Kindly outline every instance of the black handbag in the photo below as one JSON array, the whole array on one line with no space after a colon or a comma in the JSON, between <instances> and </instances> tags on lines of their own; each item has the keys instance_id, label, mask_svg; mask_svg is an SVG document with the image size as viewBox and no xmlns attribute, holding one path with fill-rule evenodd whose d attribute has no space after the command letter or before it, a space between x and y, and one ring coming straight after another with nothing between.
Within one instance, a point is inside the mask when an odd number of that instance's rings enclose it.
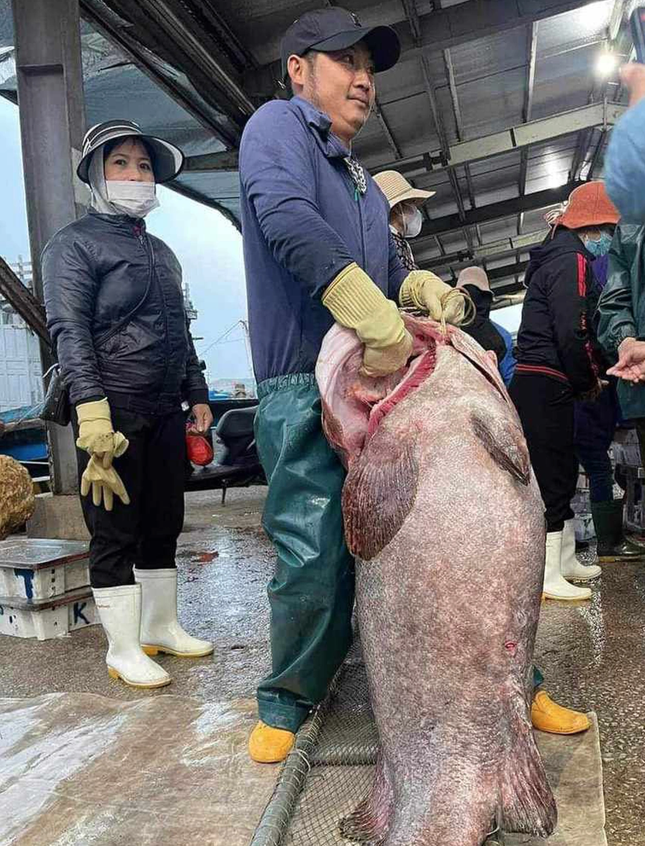
<instances>
[{"instance_id":1,"label":"black handbag","mask_svg":"<svg viewBox=\"0 0 645 846\"><path fill-rule=\"evenodd\" d=\"M41 411L39 415L40 419L47 422L52 422L64 427L70 423L71 419L71 405L69 397L69 393L63 382L59 364L55 363L44 376L46 377L51 372L51 377L47 389Z\"/></svg>"},{"instance_id":2,"label":"black handbag","mask_svg":"<svg viewBox=\"0 0 645 846\"><path fill-rule=\"evenodd\" d=\"M59 363L55 362L44 375L43 379L51 372L51 377L47 389L39 417L42 421L51 422L64 427L71 422L71 405L68 388L64 383ZM103 335L95 344L96 349L114 336L130 322L143 305L150 291L154 269L154 250L150 241L150 270L146 289L139 303L120 321Z\"/></svg>"}]
</instances>

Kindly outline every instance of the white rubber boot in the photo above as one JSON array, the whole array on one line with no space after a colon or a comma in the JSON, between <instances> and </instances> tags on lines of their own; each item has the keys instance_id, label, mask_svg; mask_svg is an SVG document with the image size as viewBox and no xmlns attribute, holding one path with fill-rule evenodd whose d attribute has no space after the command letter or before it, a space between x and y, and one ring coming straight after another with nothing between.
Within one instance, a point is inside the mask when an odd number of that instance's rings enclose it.
<instances>
[{"instance_id":1,"label":"white rubber boot","mask_svg":"<svg viewBox=\"0 0 645 846\"><path fill-rule=\"evenodd\" d=\"M596 565L584 565L579 562L575 552L575 533L574 520L570 519L565 522L562 541L561 564L561 573L564 578L568 580L589 581L596 578L601 575L602 571L600 567Z\"/></svg>"},{"instance_id":2,"label":"white rubber boot","mask_svg":"<svg viewBox=\"0 0 645 846\"><path fill-rule=\"evenodd\" d=\"M149 655L156 655L159 651L180 657L201 657L211 654L214 648L212 643L190 636L179 624L177 616L177 570L173 568L151 570L134 568L135 580L142 585L141 647Z\"/></svg>"},{"instance_id":3,"label":"white rubber boot","mask_svg":"<svg viewBox=\"0 0 645 846\"><path fill-rule=\"evenodd\" d=\"M546 598L567 601L590 599L592 591L588 588L582 588L572 585L562 577L560 569L561 563L563 532L548 532L546 538L546 559L543 590L543 594Z\"/></svg>"},{"instance_id":4,"label":"white rubber boot","mask_svg":"<svg viewBox=\"0 0 645 846\"><path fill-rule=\"evenodd\" d=\"M109 675L113 678L119 678L131 686L141 688L156 688L169 684L171 679L167 672L144 653L141 647L139 638L141 617L141 586L136 584L107 588L92 588L95 602L109 645L106 661Z\"/></svg>"}]
</instances>

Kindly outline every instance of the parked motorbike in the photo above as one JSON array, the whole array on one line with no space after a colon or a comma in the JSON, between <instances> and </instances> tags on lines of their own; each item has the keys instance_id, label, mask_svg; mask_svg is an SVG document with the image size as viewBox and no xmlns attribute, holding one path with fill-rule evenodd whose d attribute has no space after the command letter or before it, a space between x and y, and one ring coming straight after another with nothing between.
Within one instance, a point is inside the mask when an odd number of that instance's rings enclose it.
<instances>
[{"instance_id":1,"label":"parked motorbike","mask_svg":"<svg viewBox=\"0 0 645 846\"><path fill-rule=\"evenodd\" d=\"M232 487L247 487L251 485L266 485L266 478L258 457L255 441L253 426L257 405L249 407L232 409L224 413L214 430L214 461L203 467L190 466L191 470L185 484L186 491L204 490L222 490L222 505L225 505L227 490Z\"/></svg>"}]
</instances>

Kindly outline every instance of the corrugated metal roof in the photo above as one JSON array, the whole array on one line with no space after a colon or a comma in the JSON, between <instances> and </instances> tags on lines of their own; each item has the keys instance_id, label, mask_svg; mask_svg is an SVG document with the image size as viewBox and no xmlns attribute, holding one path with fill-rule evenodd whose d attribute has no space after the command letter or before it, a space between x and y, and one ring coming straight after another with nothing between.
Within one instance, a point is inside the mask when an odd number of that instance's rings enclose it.
<instances>
[{"instance_id":1,"label":"corrugated metal roof","mask_svg":"<svg viewBox=\"0 0 645 846\"><path fill-rule=\"evenodd\" d=\"M452 179L444 165L447 146L476 138L485 152L492 133L570 111L618 94L617 88L595 78L594 66L607 40L610 20L623 0L519 0L511 3L504 0L415 0L410 18L401 0L342 0L366 24L386 23L395 26L404 46L400 63L377 79L381 122L374 115L354 145L358 156L374 171L390 166L400 167L420 186L438 191L426 208L430 219L426 229L440 234L418 239L414 247L421 262L447 254L443 274L447 277L482 245L543 229L543 209L534 210L534 205L561 198L563 186L600 173L602 132L584 127L567 133L567 126L577 127L570 114L543 132L538 143L455 166ZM143 127L179 144L191 156L236 149L244 121L253 108L277 93L279 43L284 30L301 14L322 4L317 0L79 0L86 22L83 39L88 121L94 122L118 115L139 121ZM238 175L226 169L183 173L177 186L235 216L239 214ZM0 0L0 93L15 90L11 51L10 0ZM525 252L507 259L509 279L514 280ZM628 38L623 25L615 46L623 50ZM436 102L439 126L433 118L431 100ZM499 262L493 255L487 265L494 270ZM505 282L502 270L495 279Z\"/></svg>"}]
</instances>

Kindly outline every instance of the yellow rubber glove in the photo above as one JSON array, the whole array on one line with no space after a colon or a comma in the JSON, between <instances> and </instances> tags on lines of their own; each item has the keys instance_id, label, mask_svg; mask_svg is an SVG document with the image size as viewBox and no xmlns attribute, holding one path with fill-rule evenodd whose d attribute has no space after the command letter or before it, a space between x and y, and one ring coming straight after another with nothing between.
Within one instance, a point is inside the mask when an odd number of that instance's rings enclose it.
<instances>
[{"instance_id":1,"label":"yellow rubber glove","mask_svg":"<svg viewBox=\"0 0 645 846\"><path fill-rule=\"evenodd\" d=\"M92 498L94 505L98 507L103 504L107 512L112 511L115 493L121 499L124 505L128 505L130 501L127 491L121 478L113 466L104 467L102 461L97 455L93 455L90 460L81 478L81 496L87 496L92 489Z\"/></svg>"},{"instance_id":2,"label":"yellow rubber glove","mask_svg":"<svg viewBox=\"0 0 645 846\"><path fill-rule=\"evenodd\" d=\"M464 321L465 307L465 301L463 296L458 296L458 290L445 283L437 276L429 271L418 270L410 272L403 282L399 294L399 300L402 307L414 308L426 311L433 320L440 321L444 319L448 324L459 325Z\"/></svg>"},{"instance_id":3,"label":"yellow rubber glove","mask_svg":"<svg viewBox=\"0 0 645 846\"><path fill-rule=\"evenodd\" d=\"M345 327L354 329L365 347L361 372L366 376L375 377L388 375L405 366L412 350L413 341L405 326L395 303L387 299L371 279L355 262L343 269L328 286L322 298L323 305L327 307L337 322Z\"/></svg>"},{"instance_id":4,"label":"yellow rubber glove","mask_svg":"<svg viewBox=\"0 0 645 846\"><path fill-rule=\"evenodd\" d=\"M79 424L79 436L76 442L77 447L86 451L92 456L97 455L102 457L103 467L107 469L111 466L113 458L121 456L128 448L129 442L122 433L114 431L111 416L110 407L107 398L102 400L83 403L76 406Z\"/></svg>"}]
</instances>

